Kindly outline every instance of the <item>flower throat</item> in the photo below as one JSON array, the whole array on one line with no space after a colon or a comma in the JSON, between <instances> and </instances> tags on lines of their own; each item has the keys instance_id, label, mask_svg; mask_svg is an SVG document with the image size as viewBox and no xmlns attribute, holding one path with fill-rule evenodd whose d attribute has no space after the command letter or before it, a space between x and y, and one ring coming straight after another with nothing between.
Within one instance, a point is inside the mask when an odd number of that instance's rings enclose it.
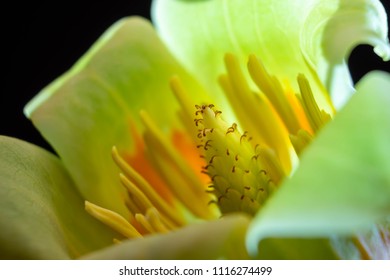
<instances>
[{"instance_id":1,"label":"flower throat","mask_svg":"<svg viewBox=\"0 0 390 280\"><path fill-rule=\"evenodd\" d=\"M171 89L181 107L180 113L182 125L180 133L187 141L180 141L185 147L180 150L174 140L169 138L145 111L139 113L144 126L143 136L135 131L134 138L138 139L141 144L130 157L114 147L112 152L114 161L121 171L120 180L127 192L124 202L130 214L126 217L87 201L85 205L86 209L91 215L127 238L139 238L149 234L169 232L200 220L216 219L222 215L235 212L243 212L253 216L287 176L291 174L297 163L299 155L320 128L331 118L329 114L319 109L307 80L302 74L298 76L300 94L295 94L288 86L284 85L275 77L270 75L255 56L249 56L248 66L251 82L258 88L253 90L236 57L231 54L225 54L225 65L228 74L221 75L219 82L235 114L238 123L228 124L222 119L222 112L217 110L213 105L194 105L179 77L175 76L170 81ZM157 181L164 182L166 197L156 191L161 186L155 185ZM137 167L140 156L146 160L142 168ZM160 180L152 180L147 174L155 174ZM195 158L186 156L192 150ZM200 157L202 162L194 161Z\"/></svg>"}]
</instances>

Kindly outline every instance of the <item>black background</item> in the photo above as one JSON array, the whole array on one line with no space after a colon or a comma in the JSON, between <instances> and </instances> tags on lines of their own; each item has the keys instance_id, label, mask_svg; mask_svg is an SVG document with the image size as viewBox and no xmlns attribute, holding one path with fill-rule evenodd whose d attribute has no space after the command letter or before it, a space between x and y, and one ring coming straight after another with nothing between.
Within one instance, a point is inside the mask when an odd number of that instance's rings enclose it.
<instances>
[{"instance_id":1,"label":"black background","mask_svg":"<svg viewBox=\"0 0 390 280\"><path fill-rule=\"evenodd\" d=\"M1 67L2 84L0 88L0 134L20 138L49 149L48 145L42 138L30 122L23 114L23 106L45 86L67 70L77 61L106 29L120 18L131 15L141 15L149 18L150 1L140 0L89 2L79 0L77 5L66 2L52 1L48 3L38 3L18 4L14 2L7 7L2 6L2 34L1 43L3 51ZM388 70L389 65L385 63L372 52L372 48L368 46L359 46L352 54L349 62L355 82L367 72L374 69ZM390 5L389 0L382 0L386 10L390 12Z\"/></svg>"}]
</instances>

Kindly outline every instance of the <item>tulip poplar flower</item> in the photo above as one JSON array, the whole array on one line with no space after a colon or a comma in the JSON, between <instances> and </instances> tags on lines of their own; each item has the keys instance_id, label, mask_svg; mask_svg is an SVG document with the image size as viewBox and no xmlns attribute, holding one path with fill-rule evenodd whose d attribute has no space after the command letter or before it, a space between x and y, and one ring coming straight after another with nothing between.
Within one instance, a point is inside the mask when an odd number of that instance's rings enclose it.
<instances>
[{"instance_id":1,"label":"tulip poplar flower","mask_svg":"<svg viewBox=\"0 0 390 280\"><path fill-rule=\"evenodd\" d=\"M390 75L383 72L370 72L354 87L346 62L352 49L358 44L365 43L373 46L375 52L385 60L390 59L386 14L379 0L258 0L219 0L211 1L155 0L152 6L153 25L145 19L135 16L121 20L111 27L71 69L41 91L25 108L25 113L57 152L58 157L30 144L7 137L0 137L0 239L1 257L57 259L76 258L109 259L257 259L390 259L390 110Z\"/></svg>"}]
</instances>

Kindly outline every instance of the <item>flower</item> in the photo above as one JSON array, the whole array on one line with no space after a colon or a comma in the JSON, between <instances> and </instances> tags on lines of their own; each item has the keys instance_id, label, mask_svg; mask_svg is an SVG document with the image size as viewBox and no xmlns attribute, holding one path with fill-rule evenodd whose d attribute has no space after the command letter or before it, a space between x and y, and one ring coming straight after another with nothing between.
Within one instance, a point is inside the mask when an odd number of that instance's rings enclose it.
<instances>
[{"instance_id":1,"label":"flower","mask_svg":"<svg viewBox=\"0 0 390 280\"><path fill-rule=\"evenodd\" d=\"M18 140L2 137L0 153L1 226L0 241L3 258L278 258L388 258L390 197L390 155L388 150L390 117L388 110L390 77L385 73L370 73L360 82L354 95L345 60L354 45L361 42L371 43L384 59L390 59L390 49L387 39L386 13L378 0L340 1L165 1L153 2L153 15L158 34L147 20L136 17L122 20L109 29L91 49L72 69L43 90L26 106L25 113L58 153L58 158L36 147ZM248 60L248 72L242 69Z\"/></svg>"}]
</instances>

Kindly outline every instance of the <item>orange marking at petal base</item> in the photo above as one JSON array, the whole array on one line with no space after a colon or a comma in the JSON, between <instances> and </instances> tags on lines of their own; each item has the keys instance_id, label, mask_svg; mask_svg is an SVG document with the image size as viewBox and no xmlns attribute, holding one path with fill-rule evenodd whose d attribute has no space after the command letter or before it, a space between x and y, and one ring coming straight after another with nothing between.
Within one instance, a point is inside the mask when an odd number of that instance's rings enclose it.
<instances>
[{"instance_id":1,"label":"orange marking at petal base","mask_svg":"<svg viewBox=\"0 0 390 280\"><path fill-rule=\"evenodd\" d=\"M313 135L313 131L306 116L305 112L300 102L296 96L293 90L289 84L288 83L285 89L286 95L286 96L291 106L297 117L300 124L301 128Z\"/></svg>"},{"instance_id":2,"label":"orange marking at petal base","mask_svg":"<svg viewBox=\"0 0 390 280\"><path fill-rule=\"evenodd\" d=\"M132 153L126 152L122 153L122 156L127 163L133 168L144 178L148 181L148 182L155 190L166 202L171 203L173 200L173 195L168 186L153 165L148 159L145 143L134 124L131 120L130 122L130 128L134 141L134 152Z\"/></svg>"},{"instance_id":3,"label":"orange marking at petal base","mask_svg":"<svg viewBox=\"0 0 390 280\"><path fill-rule=\"evenodd\" d=\"M199 151L196 147L189 135L184 132L177 130L173 130L171 136L171 140L174 146L179 152L199 177L202 183L206 185L210 183L210 179L209 176L201 172L202 170L202 166L206 166L205 160L200 157Z\"/></svg>"}]
</instances>

